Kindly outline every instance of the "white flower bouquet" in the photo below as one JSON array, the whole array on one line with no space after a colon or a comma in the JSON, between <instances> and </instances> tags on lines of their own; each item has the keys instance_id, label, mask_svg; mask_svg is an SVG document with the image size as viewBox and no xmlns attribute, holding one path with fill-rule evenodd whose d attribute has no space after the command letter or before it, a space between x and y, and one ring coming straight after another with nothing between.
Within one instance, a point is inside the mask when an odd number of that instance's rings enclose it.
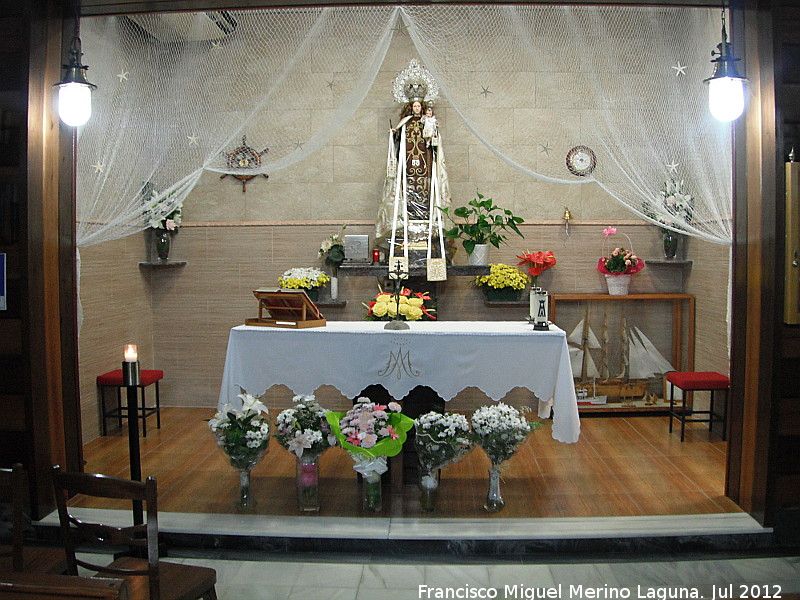
<instances>
[{"instance_id":1,"label":"white flower bouquet","mask_svg":"<svg viewBox=\"0 0 800 600\"><path fill-rule=\"evenodd\" d=\"M159 199L160 193L155 190L149 183L142 192L146 208L146 219L149 226L154 229L164 229L170 231L175 231L180 227L182 220L182 202L176 206L169 200L174 192L171 192L165 196Z\"/></svg>"},{"instance_id":2,"label":"white flower bouquet","mask_svg":"<svg viewBox=\"0 0 800 600\"><path fill-rule=\"evenodd\" d=\"M240 470L249 470L255 465L267 449L269 441L269 432L268 409L258 398L246 393L237 396L242 399L242 409L237 409L228 403L222 407L208 423L217 440L217 444L226 454L234 467Z\"/></svg>"},{"instance_id":3,"label":"white flower bouquet","mask_svg":"<svg viewBox=\"0 0 800 600\"><path fill-rule=\"evenodd\" d=\"M424 470L432 472L456 461L472 448L468 419L464 415L452 413L439 413L434 410L418 417L415 421L415 445L419 461ZM422 481L423 488L427 482Z\"/></svg>"},{"instance_id":4,"label":"white flower bouquet","mask_svg":"<svg viewBox=\"0 0 800 600\"><path fill-rule=\"evenodd\" d=\"M527 421L518 410L501 402L494 405L481 407L473 413L471 420L473 435L476 443L482 447L490 459L493 465L498 465L511 458L530 432L539 427L538 423Z\"/></svg>"},{"instance_id":5,"label":"white flower bouquet","mask_svg":"<svg viewBox=\"0 0 800 600\"><path fill-rule=\"evenodd\" d=\"M278 414L275 437L282 446L296 455L298 459L315 459L325 450L336 445L337 441L331 430L325 416L328 411L320 406L313 395L297 395L292 399L296 406L285 410Z\"/></svg>"}]
</instances>

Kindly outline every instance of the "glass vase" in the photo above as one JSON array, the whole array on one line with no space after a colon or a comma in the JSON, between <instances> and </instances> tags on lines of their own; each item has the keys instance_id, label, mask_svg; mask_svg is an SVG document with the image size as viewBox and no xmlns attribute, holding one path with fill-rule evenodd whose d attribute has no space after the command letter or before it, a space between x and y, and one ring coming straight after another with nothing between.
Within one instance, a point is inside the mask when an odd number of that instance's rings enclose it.
<instances>
[{"instance_id":1,"label":"glass vase","mask_svg":"<svg viewBox=\"0 0 800 600\"><path fill-rule=\"evenodd\" d=\"M431 513L435 511L438 491L438 480L436 470L424 468L420 470L420 508L423 513Z\"/></svg>"},{"instance_id":2,"label":"glass vase","mask_svg":"<svg viewBox=\"0 0 800 600\"><path fill-rule=\"evenodd\" d=\"M664 230L663 235L663 247L665 259L676 259L679 241L679 234L676 233L670 230Z\"/></svg>"},{"instance_id":3,"label":"glass vase","mask_svg":"<svg viewBox=\"0 0 800 600\"><path fill-rule=\"evenodd\" d=\"M382 510L382 494L381 475L375 473L362 477L362 507L365 511L372 512L378 512Z\"/></svg>"},{"instance_id":4,"label":"glass vase","mask_svg":"<svg viewBox=\"0 0 800 600\"><path fill-rule=\"evenodd\" d=\"M214 436L218 446L223 450L228 457L232 466L239 472L239 500L237 505L239 509L246 509L251 508L255 505L255 501L251 495L251 472L268 450L268 443L262 447L257 449L240 447L241 446L226 446L226 440L225 436L215 431Z\"/></svg>"},{"instance_id":5,"label":"glass vase","mask_svg":"<svg viewBox=\"0 0 800 600\"><path fill-rule=\"evenodd\" d=\"M500 491L500 484L501 464L493 464L489 470L489 488L484 506L485 510L489 512L498 512L504 508L505 504Z\"/></svg>"},{"instance_id":6,"label":"glass vase","mask_svg":"<svg viewBox=\"0 0 800 600\"><path fill-rule=\"evenodd\" d=\"M296 480L298 505L300 512L317 512L320 510L319 491L319 469L317 456L302 456L297 458L296 465Z\"/></svg>"},{"instance_id":7,"label":"glass vase","mask_svg":"<svg viewBox=\"0 0 800 600\"><path fill-rule=\"evenodd\" d=\"M250 491L251 489L251 485L250 476L252 468L239 469L240 483L240 490L239 507L243 509L251 507L253 502Z\"/></svg>"},{"instance_id":8,"label":"glass vase","mask_svg":"<svg viewBox=\"0 0 800 600\"><path fill-rule=\"evenodd\" d=\"M171 247L171 232L165 229L160 231L160 229L156 231L154 238L156 257L160 260L164 261L168 260Z\"/></svg>"}]
</instances>

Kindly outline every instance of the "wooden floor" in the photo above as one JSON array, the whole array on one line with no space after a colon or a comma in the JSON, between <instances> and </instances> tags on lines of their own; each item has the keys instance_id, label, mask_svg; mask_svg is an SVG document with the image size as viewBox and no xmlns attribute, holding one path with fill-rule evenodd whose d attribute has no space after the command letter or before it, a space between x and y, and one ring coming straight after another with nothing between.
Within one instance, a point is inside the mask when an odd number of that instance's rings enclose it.
<instances>
[{"instance_id":1,"label":"wooden floor","mask_svg":"<svg viewBox=\"0 0 800 600\"><path fill-rule=\"evenodd\" d=\"M723 495L726 444L700 424L687 425L686 441L681 444L678 433L669 434L667 417L637 417L583 418L580 442L570 445L553 441L549 423L531 435L515 456L504 465L501 489L507 508L491 516L482 509L488 485L488 460L480 448L475 448L460 462L443 470L436 516L465 518L576 517L696 514L742 511ZM238 475L214 441L204 419L211 418L213 410L190 408L163 408L161 430L155 429L155 417L148 420L148 437L141 442L142 474L158 477L159 511L198 513L237 513ZM273 439L268 453L252 473L252 492L257 504L248 512L266 515L296 515L295 459ZM320 459L321 516L362 516L358 483L349 457L338 447L325 452ZM129 477L128 438L124 432L114 431L85 445L86 471L122 477ZM384 485L384 511L373 516L420 517L416 485ZM124 504L74 499L76 505L109 508L126 508Z\"/></svg>"}]
</instances>

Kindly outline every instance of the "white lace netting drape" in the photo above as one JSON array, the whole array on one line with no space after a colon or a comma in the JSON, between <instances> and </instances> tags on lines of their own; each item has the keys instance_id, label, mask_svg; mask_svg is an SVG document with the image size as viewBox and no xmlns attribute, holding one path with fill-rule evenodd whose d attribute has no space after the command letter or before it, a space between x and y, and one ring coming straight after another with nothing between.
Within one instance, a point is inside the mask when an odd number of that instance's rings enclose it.
<instances>
[{"instance_id":1,"label":"white lace netting drape","mask_svg":"<svg viewBox=\"0 0 800 600\"><path fill-rule=\"evenodd\" d=\"M237 26L227 34L214 24L220 13L182 14L183 32L147 34L159 28L159 15L83 19L81 34L91 81L97 84L92 120L79 131L77 177L78 247L118 239L146 228L140 191L147 181L174 207L184 201L204 171L245 174L271 173L300 161L324 146L361 106L385 58L393 34L410 34L421 60L439 82L443 97L491 152L531 178L573 186L593 181L639 217L650 219L646 206L660 203L659 192L667 178L683 179L695 202L692 221L679 224L687 234L725 245L731 241L731 126L715 122L707 111L707 90L701 80L710 74L709 53L719 40L719 10L694 7L437 5L429 6L278 9L229 12ZM592 146L599 160L595 172L588 178L565 177L563 162L541 160L559 112L540 113L538 97L581 112L582 142ZM268 149L259 168L230 170L223 154L239 144L244 133L255 150ZM498 128L487 117L487 96L492 110L513 110L516 119L530 119L527 128ZM556 123L562 130L576 124Z\"/></svg>"}]
</instances>

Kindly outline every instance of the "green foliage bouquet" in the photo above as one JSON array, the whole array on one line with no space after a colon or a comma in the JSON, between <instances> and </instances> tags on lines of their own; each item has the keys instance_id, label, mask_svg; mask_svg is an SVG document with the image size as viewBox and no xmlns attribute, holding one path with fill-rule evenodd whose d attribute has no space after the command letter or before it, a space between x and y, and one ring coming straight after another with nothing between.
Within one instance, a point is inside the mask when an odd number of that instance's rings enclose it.
<instances>
[{"instance_id":1,"label":"green foliage bouquet","mask_svg":"<svg viewBox=\"0 0 800 600\"><path fill-rule=\"evenodd\" d=\"M511 210L497 207L491 198L486 198L478 192L477 198L470 201L467 206L462 206L454 209L451 214L449 207L439 208L453 222L454 226L444 232L446 237L452 239L462 239L462 245L468 254L472 253L476 244L490 244L498 248L503 243L507 240L506 232L511 231L524 238L517 225L524 222L523 218L514 216ZM451 216L458 217L462 221L455 221Z\"/></svg>"}]
</instances>

